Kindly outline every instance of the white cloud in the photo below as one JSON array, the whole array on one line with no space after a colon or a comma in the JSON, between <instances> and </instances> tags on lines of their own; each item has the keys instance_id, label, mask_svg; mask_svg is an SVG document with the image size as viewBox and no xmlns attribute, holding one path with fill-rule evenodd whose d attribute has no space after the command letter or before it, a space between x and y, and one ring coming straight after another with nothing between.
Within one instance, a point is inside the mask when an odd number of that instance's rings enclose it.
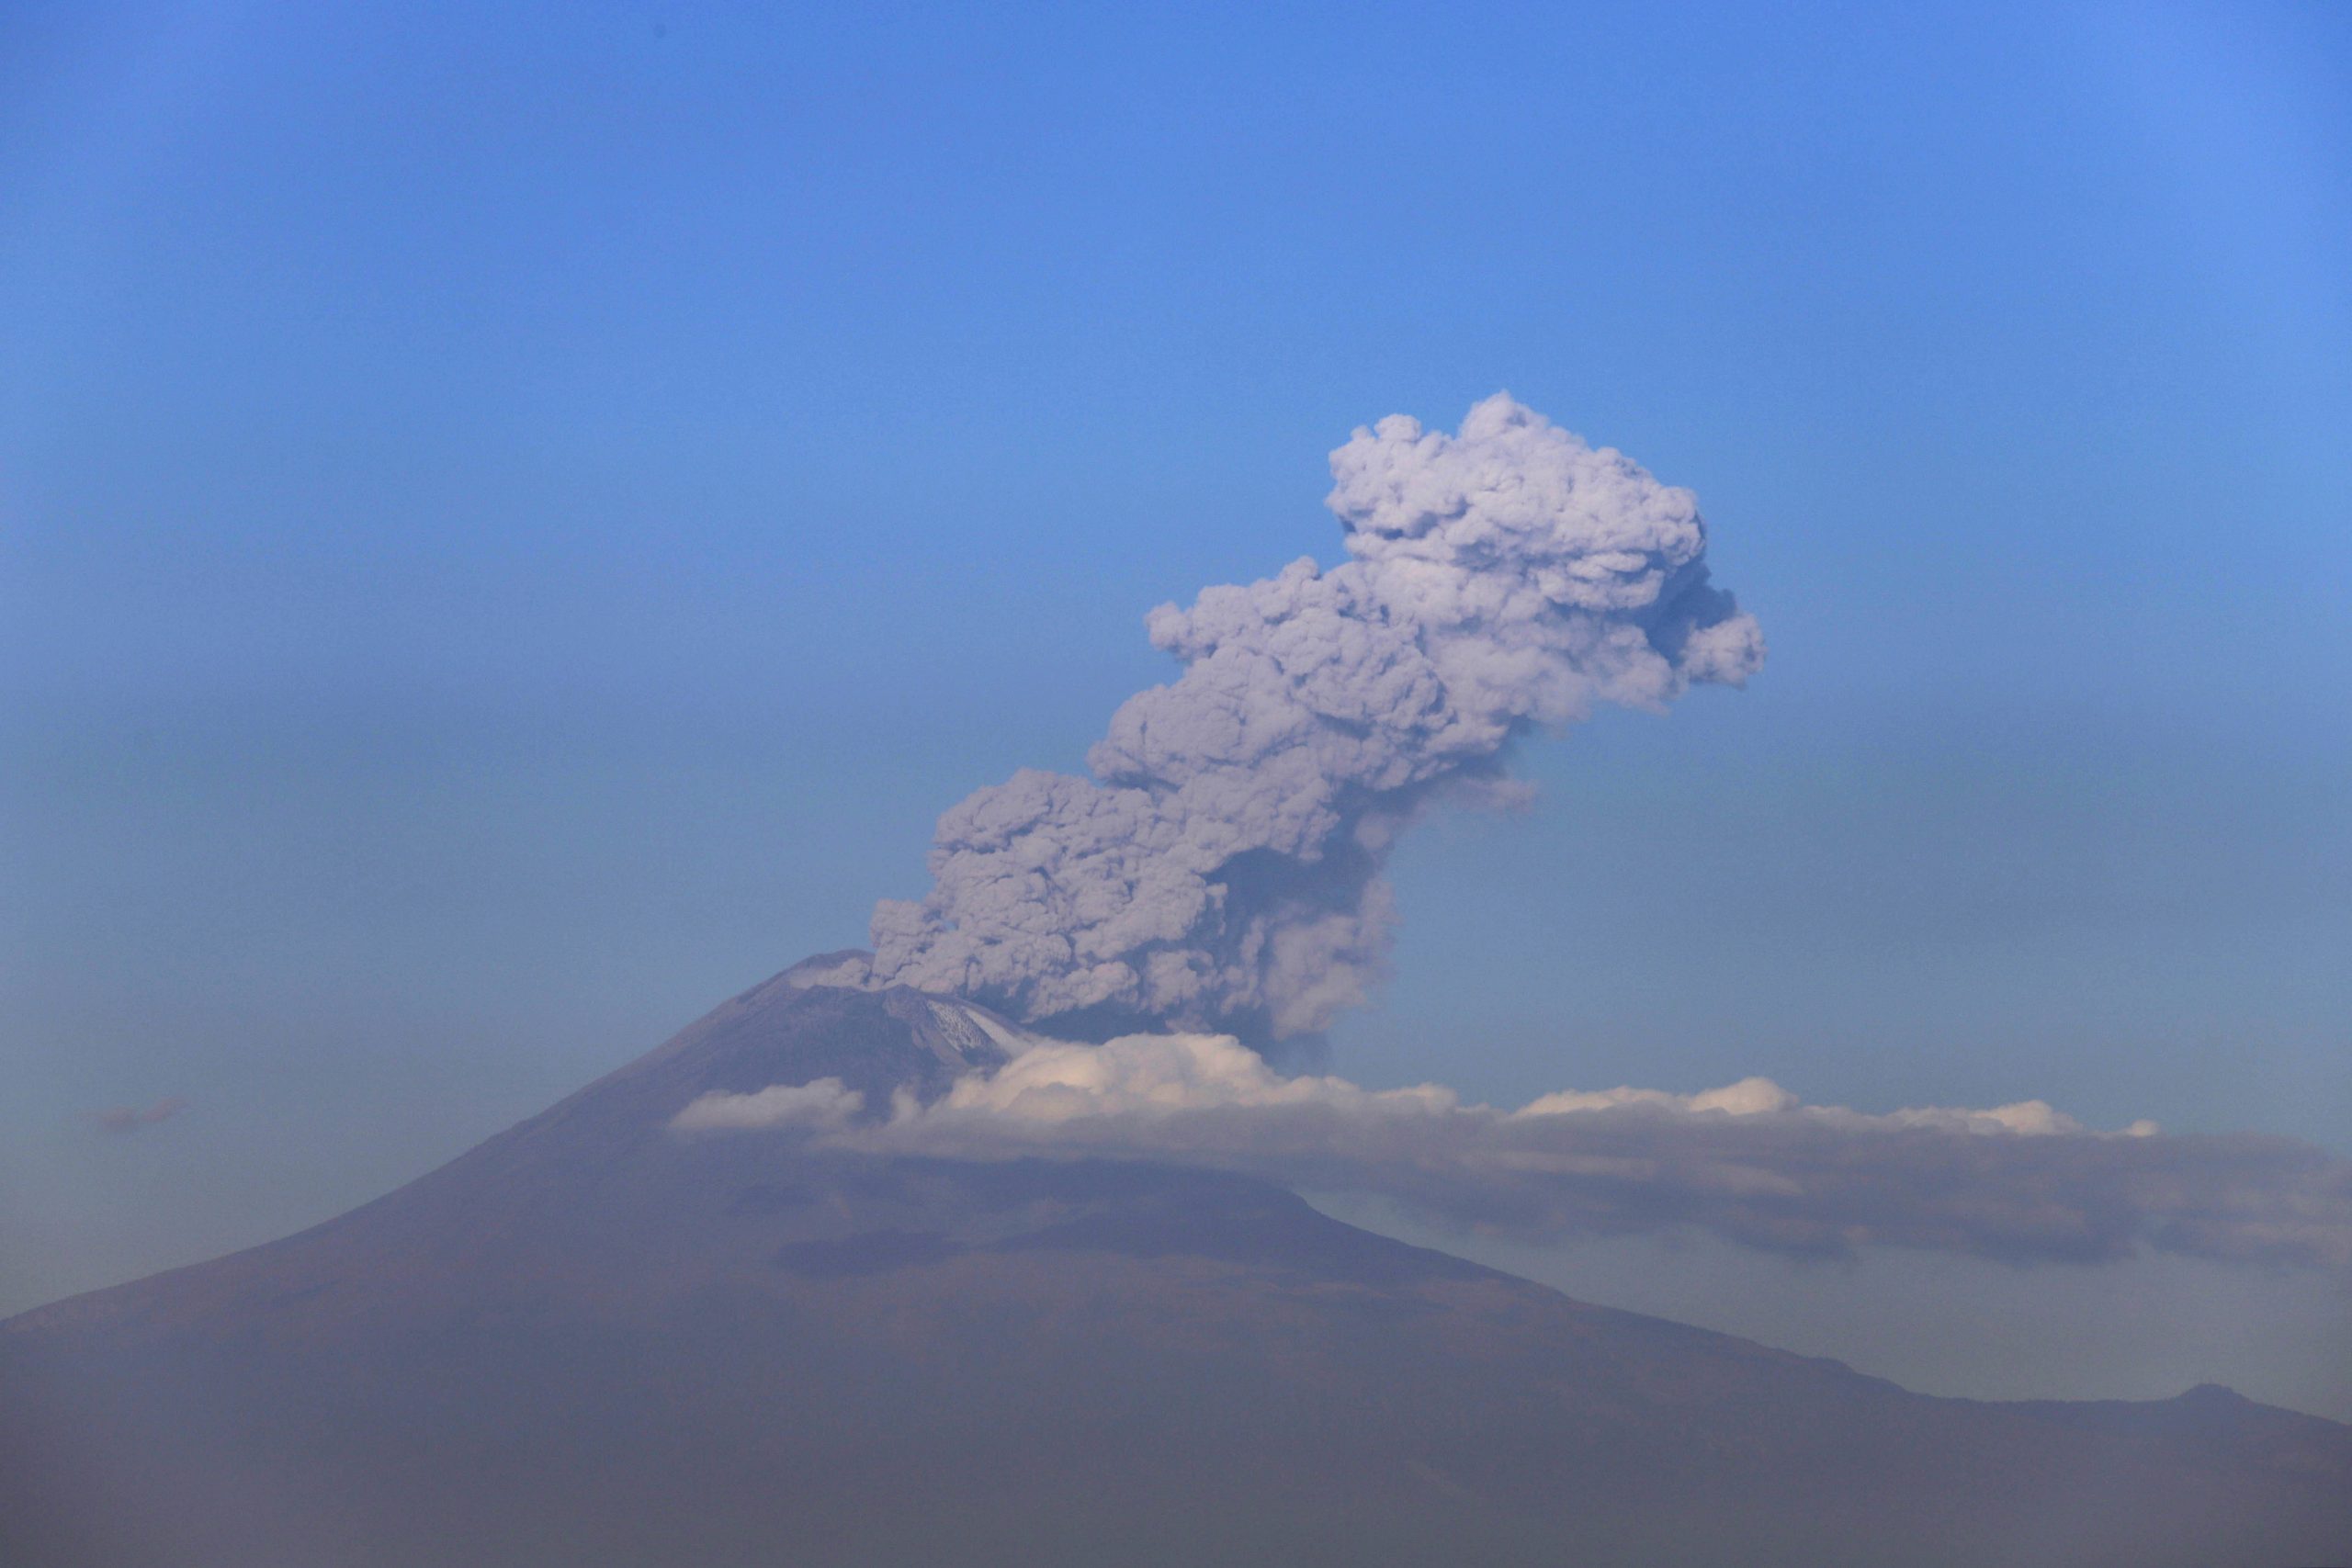
<instances>
[{"instance_id":1,"label":"white cloud","mask_svg":"<svg viewBox=\"0 0 2352 1568\"><path fill-rule=\"evenodd\" d=\"M824 1077L804 1085L777 1085L741 1094L715 1091L702 1095L679 1111L669 1122L671 1129L683 1132L774 1129L788 1127L824 1128L843 1125L864 1107L863 1094L847 1089L838 1077Z\"/></svg>"},{"instance_id":2,"label":"white cloud","mask_svg":"<svg viewBox=\"0 0 2352 1568\"><path fill-rule=\"evenodd\" d=\"M1609 1110L1629 1105L1654 1106L1688 1113L1716 1111L1738 1116L1795 1111L1804 1108L1796 1096L1767 1078L1751 1077L1723 1088L1688 1096L1626 1087L1599 1092L1559 1091L1543 1096L1514 1113L1518 1117L1531 1117Z\"/></svg>"},{"instance_id":3,"label":"white cloud","mask_svg":"<svg viewBox=\"0 0 2352 1568\"><path fill-rule=\"evenodd\" d=\"M945 1098L928 1109L900 1102L894 1119L902 1122L978 1117L1019 1122L1079 1123L1127 1117L1156 1118L1215 1109L1327 1106L1355 1115L1444 1113L1458 1109L1453 1092L1432 1085L1389 1091L1369 1091L1339 1077L1280 1076L1261 1055L1227 1035L1177 1034L1122 1036L1099 1046L1057 1043L1036 1043L995 1074L957 1079Z\"/></svg>"}]
</instances>

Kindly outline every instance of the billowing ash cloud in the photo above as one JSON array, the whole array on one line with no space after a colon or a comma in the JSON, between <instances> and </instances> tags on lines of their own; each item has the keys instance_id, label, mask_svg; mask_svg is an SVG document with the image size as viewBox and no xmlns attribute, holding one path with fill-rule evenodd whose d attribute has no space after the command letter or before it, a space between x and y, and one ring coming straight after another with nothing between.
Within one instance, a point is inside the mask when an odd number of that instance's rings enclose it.
<instances>
[{"instance_id":1,"label":"billowing ash cloud","mask_svg":"<svg viewBox=\"0 0 2352 1568\"><path fill-rule=\"evenodd\" d=\"M1547 1095L1514 1111L1466 1103L1440 1085L1373 1091L1335 1077L1285 1077L1232 1037L1178 1033L1124 1037L1101 1045L1035 1043L992 1073L968 1075L928 1105L901 1095L886 1121L853 1125L839 1084L703 1098L672 1122L675 1128L804 1129L838 1150L967 1159L1078 1157L1165 1161L1239 1170L1311 1190L1381 1195L1428 1221L1528 1236L1698 1231L1778 1252L1835 1256L1887 1245L2025 1262L2109 1260L2144 1248L2226 1261L2352 1269L2352 1161L2285 1138L2166 1134L2147 1123L2099 1134L2039 1100L1984 1110L1928 1108L1873 1114L1807 1103L1761 1077L1689 1097L1644 1089Z\"/></svg>"},{"instance_id":2,"label":"billowing ash cloud","mask_svg":"<svg viewBox=\"0 0 2352 1568\"><path fill-rule=\"evenodd\" d=\"M1351 559L1327 572L1303 558L1267 581L1206 589L1189 610L1165 604L1148 618L1152 641L1187 664L1180 680L1129 698L1088 758L1094 780L1028 770L973 795L941 818L931 863L936 886L921 902L884 901L873 918L873 980L974 997L1022 1018L1100 1034L1147 1021L1277 1038L1317 1030L1363 995L1380 970L1392 915L1379 873L1392 839L1437 796L1491 796L1500 785L1499 752L1519 733L1583 719L1598 703L1660 708L1697 681L1741 684L1764 658L1758 625L1710 581L1695 498L1499 394L1471 410L1456 436L1392 415L1333 453L1331 495Z\"/></svg>"}]
</instances>

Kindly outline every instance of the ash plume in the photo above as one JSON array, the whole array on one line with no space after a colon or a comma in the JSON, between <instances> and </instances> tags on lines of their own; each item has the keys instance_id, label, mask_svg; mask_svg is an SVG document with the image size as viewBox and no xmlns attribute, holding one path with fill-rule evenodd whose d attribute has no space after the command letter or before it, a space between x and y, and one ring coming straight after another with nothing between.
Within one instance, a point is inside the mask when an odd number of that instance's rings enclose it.
<instances>
[{"instance_id":1,"label":"ash plume","mask_svg":"<svg viewBox=\"0 0 2352 1568\"><path fill-rule=\"evenodd\" d=\"M1147 618L1151 639L1187 665L1180 679L1128 698L1087 758L1093 779L1025 769L944 813L929 862L935 886L921 901L884 900L874 912L870 982L964 994L1023 1020L1096 1037L1142 1026L1217 1029L1262 1042L1313 1032L1363 997L1379 974L1394 918L1381 870L1395 837L1434 802L1510 798L1501 753L1517 736L1580 721L1602 702L1658 710L1696 682L1742 684L1765 655L1757 623L1710 581L1696 499L1500 394L1476 405L1452 436L1397 414L1359 430L1331 456L1333 510L1351 558L1327 571L1303 558L1268 581L1205 589L1189 610L1164 604Z\"/></svg>"}]
</instances>

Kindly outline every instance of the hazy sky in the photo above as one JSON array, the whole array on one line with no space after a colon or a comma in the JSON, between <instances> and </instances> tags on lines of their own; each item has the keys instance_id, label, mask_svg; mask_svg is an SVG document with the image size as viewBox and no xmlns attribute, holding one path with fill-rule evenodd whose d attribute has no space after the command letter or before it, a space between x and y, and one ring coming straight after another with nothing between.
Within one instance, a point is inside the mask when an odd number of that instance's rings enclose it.
<instances>
[{"instance_id":1,"label":"hazy sky","mask_svg":"<svg viewBox=\"0 0 2352 1568\"><path fill-rule=\"evenodd\" d=\"M1623 8L1306 6L1185 12L652 5L17 5L0 10L0 1310L264 1238L377 1193L643 1049L710 1003L811 951L861 942L875 897L919 896L935 814L1022 764L1073 769L1125 694L1173 672L1141 631L1151 605L1339 551L1325 456L1358 424L1400 411L1446 428L1498 388L1700 493L1716 568L1772 644L1757 681L1522 749L1533 807L1424 829L1393 865L1403 924L1385 998L1332 1032L1332 1068L1375 1087L1438 1078L1499 1103L1628 1081L1688 1091L1761 1073L1815 1101L1871 1109L2046 1099L2096 1124L2279 1132L2352 1152L2352 16L2335 7ZM94 1112L187 1103L109 1133Z\"/></svg>"}]
</instances>

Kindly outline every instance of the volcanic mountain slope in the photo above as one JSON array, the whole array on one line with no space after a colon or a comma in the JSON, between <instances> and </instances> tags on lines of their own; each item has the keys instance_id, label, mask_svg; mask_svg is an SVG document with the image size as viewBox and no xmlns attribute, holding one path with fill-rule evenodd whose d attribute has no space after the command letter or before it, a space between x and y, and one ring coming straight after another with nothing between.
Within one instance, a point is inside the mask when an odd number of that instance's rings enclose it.
<instances>
[{"instance_id":1,"label":"volcanic mountain slope","mask_svg":"<svg viewBox=\"0 0 2352 1568\"><path fill-rule=\"evenodd\" d=\"M0 1325L0 1561L14 1568L518 1568L888 1563L1454 1563L2267 1565L2352 1562L2352 1430L2207 1389L2149 1404L1996 1404L1922 1397L1832 1363L1567 1299L1547 1289L1346 1226L1258 1180L1159 1166L1072 1162L956 1163L827 1155L777 1134L681 1135L666 1123L697 1095L839 1077L880 1107L897 1087L929 1096L1019 1041L969 1005L911 992L807 988L784 976L726 1004L654 1053L397 1192L288 1240L41 1309Z\"/></svg>"}]
</instances>

